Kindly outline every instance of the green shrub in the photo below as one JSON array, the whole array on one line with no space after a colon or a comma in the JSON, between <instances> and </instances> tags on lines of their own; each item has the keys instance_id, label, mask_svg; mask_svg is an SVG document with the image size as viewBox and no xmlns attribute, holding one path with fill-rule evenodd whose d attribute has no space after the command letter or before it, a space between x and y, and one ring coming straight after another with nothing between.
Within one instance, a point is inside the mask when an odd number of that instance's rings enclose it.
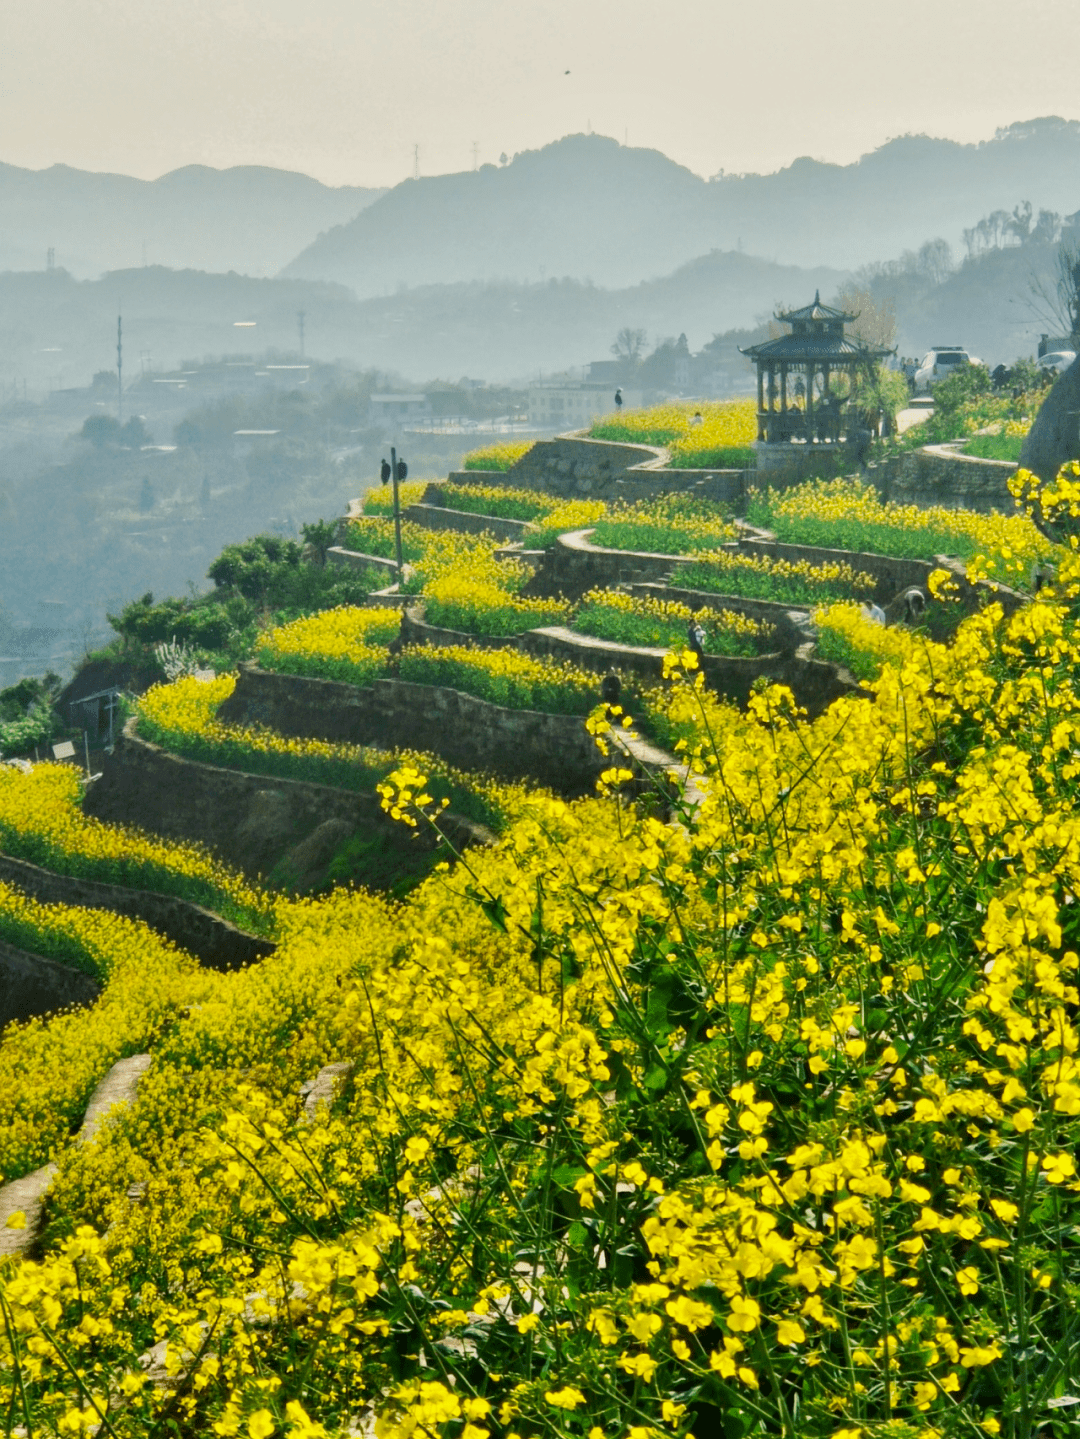
<instances>
[{"instance_id":1,"label":"green shrub","mask_svg":"<svg viewBox=\"0 0 1080 1439\"><path fill-rule=\"evenodd\" d=\"M671 457L670 468L677 469L747 469L756 467L757 457L756 449L752 445L719 447L699 451L695 453L674 452Z\"/></svg>"},{"instance_id":2,"label":"green shrub","mask_svg":"<svg viewBox=\"0 0 1080 1439\"><path fill-rule=\"evenodd\" d=\"M978 457L1004 461L1015 464L1019 463L1024 437L1020 435L1003 434L973 435L964 446L964 453Z\"/></svg>"}]
</instances>

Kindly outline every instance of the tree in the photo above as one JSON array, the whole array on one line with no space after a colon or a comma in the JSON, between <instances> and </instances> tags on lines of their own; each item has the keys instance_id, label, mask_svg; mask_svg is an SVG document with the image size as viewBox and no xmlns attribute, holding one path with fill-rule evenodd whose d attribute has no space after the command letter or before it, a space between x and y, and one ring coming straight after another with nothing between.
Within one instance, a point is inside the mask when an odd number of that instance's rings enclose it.
<instances>
[{"instance_id":1,"label":"tree","mask_svg":"<svg viewBox=\"0 0 1080 1439\"><path fill-rule=\"evenodd\" d=\"M917 273L923 276L934 285L942 284L954 270L954 262L951 247L945 239L939 237L925 242L920 248L915 259L915 266Z\"/></svg>"},{"instance_id":2,"label":"tree","mask_svg":"<svg viewBox=\"0 0 1080 1439\"><path fill-rule=\"evenodd\" d=\"M610 350L614 358L626 361L630 366L635 366L640 362L647 340L647 333L644 329L627 327L620 329Z\"/></svg>"},{"instance_id":3,"label":"tree","mask_svg":"<svg viewBox=\"0 0 1080 1439\"><path fill-rule=\"evenodd\" d=\"M1016 237L1017 243L1022 245L1029 239L1032 228L1032 206L1030 201L1025 201L1015 207L1007 224L1007 231Z\"/></svg>"},{"instance_id":4,"label":"tree","mask_svg":"<svg viewBox=\"0 0 1080 1439\"><path fill-rule=\"evenodd\" d=\"M326 521L321 519L314 522L303 524L301 530L304 540L311 549L318 565L325 566L329 549L337 543L338 531L338 521Z\"/></svg>"},{"instance_id":5,"label":"tree","mask_svg":"<svg viewBox=\"0 0 1080 1439\"><path fill-rule=\"evenodd\" d=\"M1061 236L1062 224L1062 218L1059 213L1045 209L1040 209L1037 220L1031 232L1031 239L1033 243L1042 244L1053 244L1058 242Z\"/></svg>"},{"instance_id":6,"label":"tree","mask_svg":"<svg viewBox=\"0 0 1080 1439\"><path fill-rule=\"evenodd\" d=\"M846 328L853 338L866 344L886 349L892 349L896 341L897 324L893 297L885 297L876 301L869 290L849 284L839 291L833 302L836 307L856 316L855 320Z\"/></svg>"},{"instance_id":7,"label":"tree","mask_svg":"<svg viewBox=\"0 0 1080 1439\"><path fill-rule=\"evenodd\" d=\"M97 448L102 448L107 445L119 443L121 428L115 417L103 414L89 416L85 421L80 432L80 437L88 441Z\"/></svg>"},{"instance_id":8,"label":"tree","mask_svg":"<svg viewBox=\"0 0 1080 1439\"><path fill-rule=\"evenodd\" d=\"M1070 337L1074 348L1080 348L1080 243L1072 239L1064 239L1059 245L1053 272L1049 277L1032 273L1030 284L1032 299L1030 307L1036 318L1063 337Z\"/></svg>"}]
</instances>

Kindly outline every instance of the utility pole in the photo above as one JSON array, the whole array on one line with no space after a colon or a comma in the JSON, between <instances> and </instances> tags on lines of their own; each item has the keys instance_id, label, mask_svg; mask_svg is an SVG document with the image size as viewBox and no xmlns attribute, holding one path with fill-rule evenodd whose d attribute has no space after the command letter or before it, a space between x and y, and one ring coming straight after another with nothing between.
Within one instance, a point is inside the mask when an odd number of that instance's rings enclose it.
<instances>
[{"instance_id":1,"label":"utility pole","mask_svg":"<svg viewBox=\"0 0 1080 1439\"><path fill-rule=\"evenodd\" d=\"M472 151L473 163L472 167L474 172L478 169L478 142L474 141L472 145Z\"/></svg>"},{"instance_id":2,"label":"utility pole","mask_svg":"<svg viewBox=\"0 0 1080 1439\"><path fill-rule=\"evenodd\" d=\"M303 361L305 353L305 312L302 308L298 313L297 317L298 321L299 341L300 357Z\"/></svg>"},{"instance_id":3,"label":"utility pole","mask_svg":"<svg viewBox=\"0 0 1080 1439\"><path fill-rule=\"evenodd\" d=\"M117 338L118 378L118 423L122 424L122 318L118 307Z\"/></svg>"},{"instance_id":4,"label":"utility pole","mask_svg":"<svg viewBox=\"0 0 1080 1439\"><path fill-rule=\"evenodd\" d=\"M418 180L420 176L419 161L419 145L414 143L414 171L413 176L414 180Z\"/></svg>"}]
</instances>

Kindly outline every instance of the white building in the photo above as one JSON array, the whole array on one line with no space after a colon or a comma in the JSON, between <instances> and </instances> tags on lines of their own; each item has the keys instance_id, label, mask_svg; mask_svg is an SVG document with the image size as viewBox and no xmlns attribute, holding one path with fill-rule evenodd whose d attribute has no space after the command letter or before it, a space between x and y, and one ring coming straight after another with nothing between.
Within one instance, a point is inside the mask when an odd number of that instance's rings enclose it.
<instances>
[{"instance_id":1,"label":"white building","mask_svg":"<svg viewBox=\"0 0 1080 1439\"><path fill-rule=\"evenodd\" d=\"M568 431L586 428L597 419L616 410L613 386L592 382L554 381L531 384L528 394L529 425L533 428ZM623 389L622 393L624 408L639 408L642 403L641 392Z\"/></svg>"},{"instance_id":2,"label":"white building","mask_svg":"<svg viewBox=\"0 0 1080 1439\"><path fill-rule=\"evenodd\" d=\"M422 393L412 394L381 392L375 392L370 396L369 424L375 427L381 426L390 429L405 421L431 417L431 406L427 395Z\"/></svg>"}]
</instances>

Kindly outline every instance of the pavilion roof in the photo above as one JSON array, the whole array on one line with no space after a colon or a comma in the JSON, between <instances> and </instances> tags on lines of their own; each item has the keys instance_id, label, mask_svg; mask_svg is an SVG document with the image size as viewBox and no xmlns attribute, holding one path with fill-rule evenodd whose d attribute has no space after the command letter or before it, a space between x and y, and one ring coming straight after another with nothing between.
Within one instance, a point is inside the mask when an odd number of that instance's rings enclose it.
<instances>
[{"instance_id":1,"label":"pavilion roof","mask_svg":"<svg viewBox=\"0 0 1080 1439\"><path fill-rule=\"evenodd\" d=\"M785 361L795 363L813 361L842 363L860 360L879 360L896 351L884 347L868 345L835 332L813 332L795 335L789 334L739 350L753 361Z\"/></svg>"},{"instance_id":2,"label":"pavilion roof","mask_svg":"<svg viewBox=\"0 0 1080 1439\"><path fill-rule=\"evenodd\" d=\"M856 314L846 312L823 304L820 300L820 292L816 290L814 302L795 310L779 313L774 317L784 322L793 323L800 321L830 321L844 323L850 322L857 318Z\"/></svg>"}]
</instances>

